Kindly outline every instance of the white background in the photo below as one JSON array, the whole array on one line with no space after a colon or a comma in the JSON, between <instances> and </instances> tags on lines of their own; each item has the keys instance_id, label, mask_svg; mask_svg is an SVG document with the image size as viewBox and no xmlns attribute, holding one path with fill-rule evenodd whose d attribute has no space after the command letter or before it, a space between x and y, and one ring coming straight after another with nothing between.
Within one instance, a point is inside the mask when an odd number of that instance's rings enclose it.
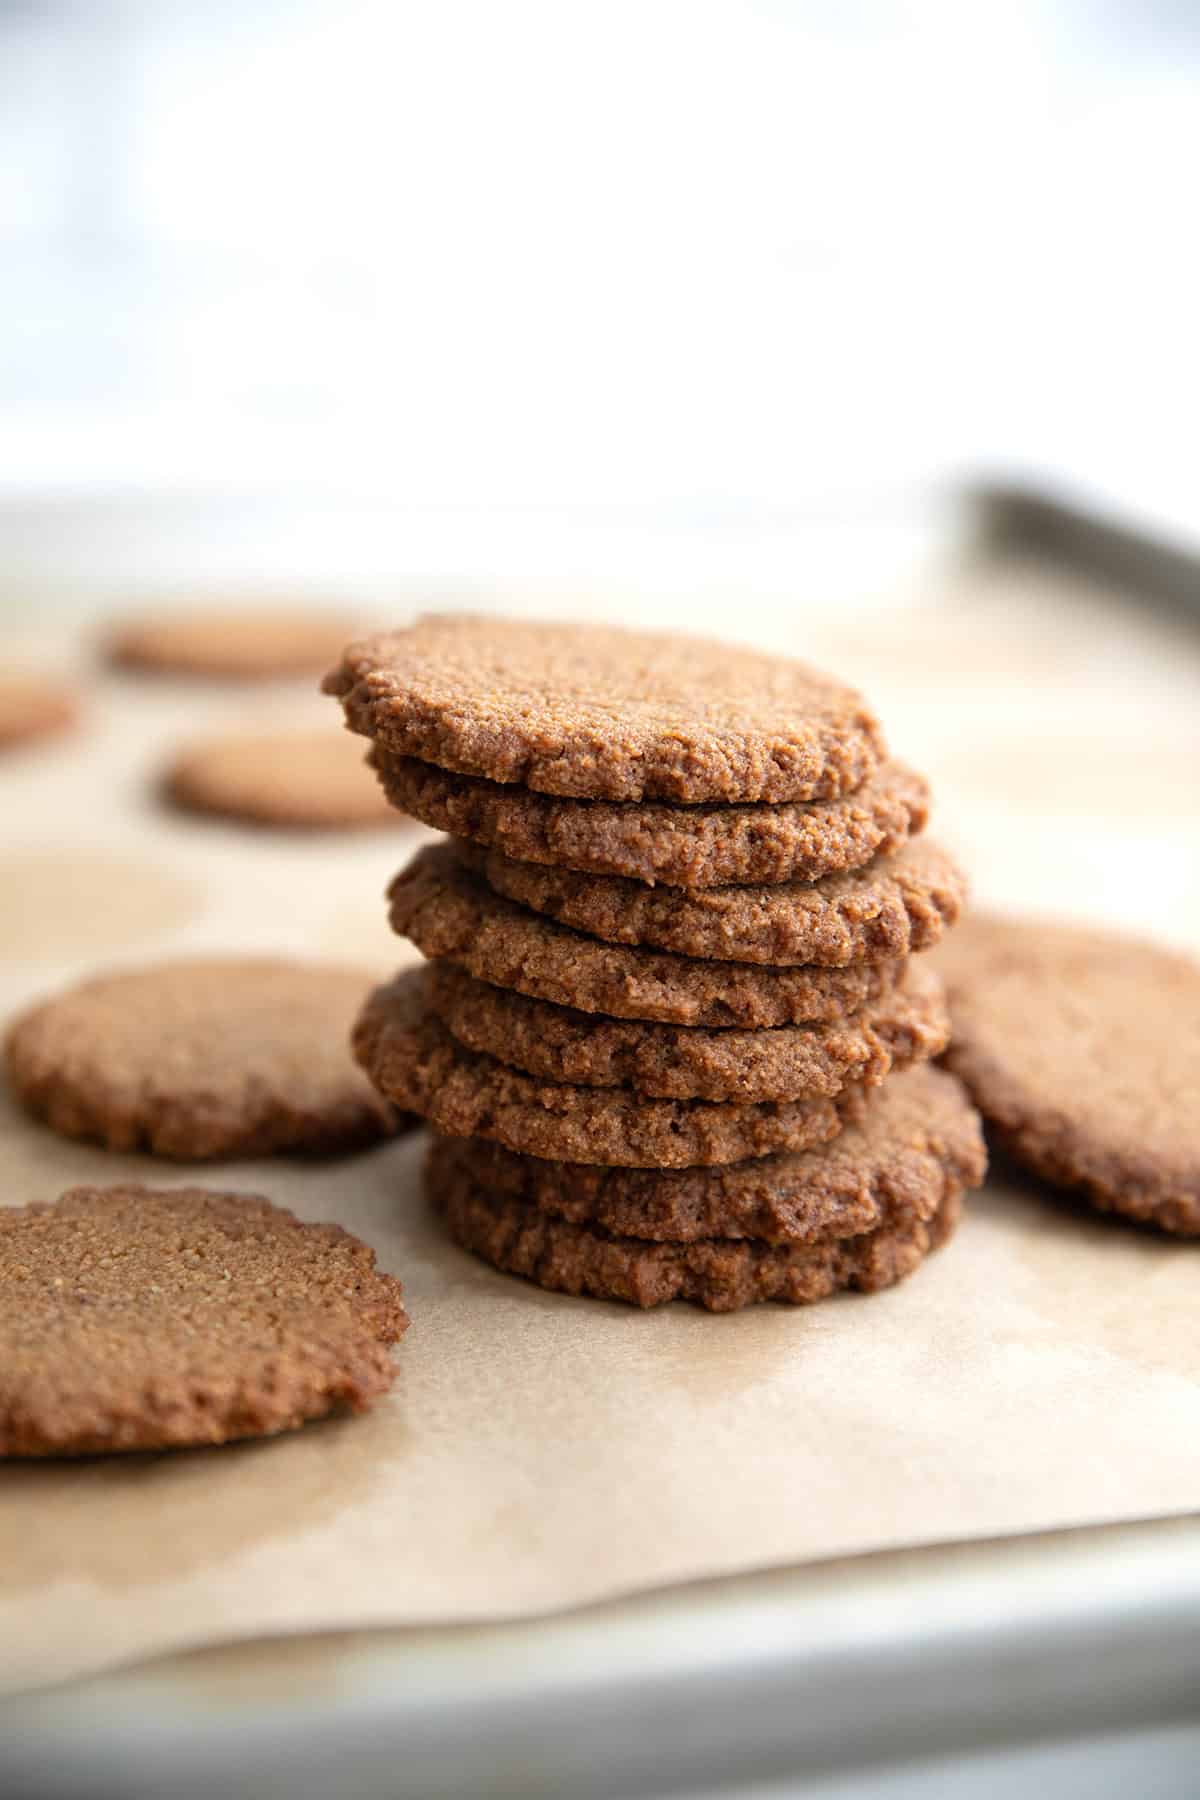
<instances>
[{"instance_id":1,"label":"white background","mask_svg":"<svg viewBox=\"0 0 1200 1800\"><path fill-rule=\"evenodd\" d=\"M206 490L351 496L419 507L638 507L689 524L905 509L968 472L1016 466L1083 483L1186 529L1193 513L1200 11L1182 1L836 0L156 0L32 0L0 9L0 497Z\"/></svg>"}]
</instances>

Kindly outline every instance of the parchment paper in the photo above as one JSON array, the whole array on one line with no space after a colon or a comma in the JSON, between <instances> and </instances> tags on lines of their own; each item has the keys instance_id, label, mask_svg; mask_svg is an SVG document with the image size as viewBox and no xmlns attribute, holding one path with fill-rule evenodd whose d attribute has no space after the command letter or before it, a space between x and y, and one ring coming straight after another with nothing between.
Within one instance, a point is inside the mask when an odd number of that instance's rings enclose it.
<instances>
[{"instance_id":1,"label":"parchment paper","mask_svg":"<svg viewBox=\"0 0 1200 1800\"><path fill-rule=\"evenodd\" d=\"M1195 1325L1200 1250L1103 1221L1017 1180L991 1180L954 1242L897 1291L798 1310L765 1307L722 1318L678 1306L649 1313L549 1295L494 1273L446 1243L419 1198L419 1139L331 1165L264 1162L206 1167L206 1183L268 1194L310 1218L336 1218L371 1242L404 1284L414 1324L400 1347L397 1388L373 1414L221 1451L0 1468L0 1692L67 1677L165 1649L279 1631L389 1623L474 1620L541 1612L671 1581L877 1548L1189 1511L1200 1505L1200 1368ZM803 648L863 680L884 711L895 746L939 777L942 834L964 852L983 900L1126 922L1183 944L1200 942L1200 839L1195 792L1200 651L1195 637L1024 572L958 584L935 605L805 629ZM6 852L0 910L5 1010L85 971L191 949L303 949L387 968L403 955L385 928L380 893L417 833L295 840L167 819L148 798L147 779L181 729L246 717L246 702L109 680L98 686L86 737L7 761L0 774ZM0 1119L0 1200L48 1199L81 1179L185 1183L196 1171L65 1143L6 1109ZM300 698L276 711L328 717Z\"/></svg>"}]
</instances>

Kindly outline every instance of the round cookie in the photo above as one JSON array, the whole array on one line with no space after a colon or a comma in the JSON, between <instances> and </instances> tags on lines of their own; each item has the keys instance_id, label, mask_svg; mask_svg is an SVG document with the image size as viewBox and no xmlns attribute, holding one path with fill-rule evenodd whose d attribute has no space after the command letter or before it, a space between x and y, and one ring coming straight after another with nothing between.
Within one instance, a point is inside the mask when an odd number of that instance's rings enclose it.
<instances>
[{"instance_id":1,"label":"round cookie","mask_svg":"<svg viewBox=\"0 0 1200 1800\"><path fill-rule=\"evenodd\" d=\"M32 1113L64 1136L95 1141L112 1150L143 1150L179 1160L347 1150L377 1140L393 1128L393 1115L356 1068L347 1047L352 1021L371 981L364 971L275 960L207 959L169 964L93 979L31 1008L9 1029L5 1046L7 1076L17 1096Z\"/></svg>"},{"instance_id":2,"label":"round cookie","mask_svg":"<svg viewBox=\"0 0 1200 1800\"><path fill-rule=\"evenodd\" d=\"M546 1159L638 1167L675 1167L730 1162L783 1149L800 1149L824 1142L861 1115L864 1091L860 1083L846 1086L836 1096L778 1103L717 1103L646 1098L624 1088L590 1088L540 1080L486 1055L466 1050L426 1008L425 970L408 971L370 996L354 1030L354 1053L379 1090L401 1108L418 1113L443 1135L492 1137L510 1149Z\"/></svg>"},{"instance_id":3,"label":"round cookie","mask_svg":"<svg viewBox=\"0 0 1200 1800\"><path fill-rule=\"evenodd\" d=\"M987 1163L979 1117L954 1078L926 1064L894 1076L868 1097L860 1121L817 1150L778 1153L729 1165L663 1170L609 1168L522 1156L485 1139L433 1138L428 1158L442 1192L454 1178L546 1214L609 1234L651 1241L686 1242L714 1238L752 1238L768 1243L816 1242L861 1235L902 1214L927 1222L953 1191L980 1184Z\"/></svg>"},{"instance_id":4,"label":"round cookie","mask_svg":"<svg viewBox=\"0 0 1200 1800\"><path fill-rule=\"evenodd\" d=\"M326 691L341 698L349 725L391 753L543 793L609 801L776 802L833 798L857 789L883 754L881 729L860 695L830 677L783 656L687 637L602 626L455 615L428 615L410 627L352 643L325 682Z\"/></svg>"},{"instance_id":5,"label":"round cookie","mask_svg":"<svg viewBox=\"0 0 1200 1800\"><path fill-rule=\"evenodd\" d=\"M392 826L401 822L364 765L361 747L345 733L317 731L222 736L189 746L178 754L164 777L164 791L169 801L186 811L218 816L239 822L292 829L327 829Z\"/></svg>"},{"instance_id":6,"label":"round cookie","mask_svg":"<svg viewBox=\"0 0 1200 1800\"><path fill-rule=\"evenodd\" d=\"M251 681L319 674L339 655L353 629L353 621L338 612L297 607L275 608L248 603L241 607L179 611L169 610L120 621L109 632L105 647L108 660L116 666L153 674Z\"/></svg>"},{"instance_id":7,"label":"round cookie","mask_svg":"<svg viewBox=\"0 0 1200 1800\"><path fill-rule=\"evenodd\" d=\"M24 672L0 671L0 751L62 732L75 723L78 710L75 694L58 682Z\"/></svg>"},{"instance_id":8,"label":"round cookie","mask_svg":"<svg viewBox=\"0 0 1200 1800\"><path fill-rule=\"evenodd\" d=\"M575 872L460 846L459 855L499 893L566 926L610 942L649 947L691 957L771 965L818 963L836 967L859 961L903 957L932 946L959 917L966 897L966 882L952 858L937 845L920 839L862 868L811 882L689 889Z\"/></svg>"},{"instance_id":9,"label":"round cookie","mask_svg":"<svg viewBox=\"0 0 1200 1800\"><path fill-rule=\"evenodd\" d=\"M427 1006L460 1044L545 1081L603 1088L628 1087L649 1098L750 1102L786 1101L834 1096L848 1085L877 1086L894 1066L940 1055L949 1041L949 1020L941 984L931 972L912 966L903 982L872 1009L838 1024L780 1027L759 1031L717 1030L608 1019L560 1007L476 980L450 964L429 968L425 990Z\"/></svg>"},{"instance_id":10,"label":"round cookie","mask_svg":"<svg viewBox=\"0 0 1200 1800\"><path fill-rule=\"evenodd\" d=\"M938 956L949 990L954 1035L947 1061L967 1086L999 1142L1018 1161L1052 1183L1082 1191L1094 1205L1185 1235L1200 1235L1200 965L1182 956L1115 933L1045 922L972 916Z\"/></svg>"},{"instance_id":11,"label":"round cookie","mask_svg":"<svg viewBox=\"0 0 1200 1800\"><path fill-rule=\"evenodd\" d=\"M369 758L391 803L431 826L525 862L544 863L584 873L695 888L737 884L814 881L895 850L926 824L930 794L924 780L897 763L884 764L851 796L833 801L771 805L706 805L638 804L550 798L525 789L452 773L413 759L396 758L376 746Z\"/></svg>"},{"instance_id":12,"label":"round cookie","mask_svg":"<svg viewBox=\"0 0 1200 1800\"><path fill-rule=\"evenodd\" d=\"M582 1011L689 1026L759 1028L806 1022L837 1022L874 1004L894 987L904 966L901 961L853 964L841 969L816 966L769 968L717 962L604 943L557 924L498 895L464 866L450 844L423 847L389 889L391 923L430 959L451 961L482 981Z\"/></svg>"},{"instance_id":13,"label":"round cookie","mask_svg":"<svg viewBox=\"0 0 1200 1800\"><path fill-rule=\"evenodd\" d=\"M360 1413L391 1386L395 1368L389 1350L408 1326L399 1282L376 1269L374 1251L334 1224L308 1225L260 1197L185 1189L169 1192L124 1186L74 1188L53 1204L0 1210L0 1283L10 1302L0 1310L0 1456L62 1456L215 1444L290 1430L343 1406Z\"/></svg>"},{"instance_id":14,"label":"round cookie","mask_svg":"<svg viewBox=\"0 0 1200 1800\"><path fill-rule=\"evenodd\" d=\"M869 1294L893 1285L906 1277L951 1235L961 1212L961 1191L952 1189L929 1220L902 1213L863 1236L802 1244L772 1245L744 1239L704 1239L686 1243L653 1243L610 1235L548 1215L501 1194L488 1192L456 1174L447 1177L434 1169L429 1193L458 1244L494 1266L552 1291L622 1301L645 1308L683 1299L717 1312L730 1312L758 1302L813 1303L850 1287Z\"/></svg>"}]
</instances>

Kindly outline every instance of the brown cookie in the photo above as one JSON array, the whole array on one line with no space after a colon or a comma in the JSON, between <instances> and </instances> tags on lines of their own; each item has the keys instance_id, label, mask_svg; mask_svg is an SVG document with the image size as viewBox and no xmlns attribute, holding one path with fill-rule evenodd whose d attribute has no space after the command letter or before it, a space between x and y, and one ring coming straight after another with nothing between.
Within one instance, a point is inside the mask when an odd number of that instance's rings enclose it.
<instances>
[{"instance_id":1,"label":"brown cookie","mask_svg":"<svg viewBox=\"0 0 1200 1800\"><path fill-rule=\"evenodd\" d=\"M76 698L72 691L53 679L16 671L0 672L0 750L63 732L75 722L78 710Z\"/></svg>"},{"instance_id":2,"label":"brown cookie","mask_svg":"<svg viewBox=\"0 0 1200 1800\"><path fill-rule=\"evenodd\" d=\"M364 765L361 746L344 733L321 730L224 736L191 745L178 754L164 777L164 793L178 808L246 823L295 829L330 829L389 826L400 823L399 815L387 802Z\"/></svg>"},{"instance_id":3,"label":"brown cookie","mask_svg":"<svg viewBox=\"0 0 1200 1800\"><path fill-rule=\"evenodd\" d=\"M429 615L411 627L352 643L324 686L342 700L349 725L393 754L544 793L612 801L775 802L832 798L856 790L883 754L880 728L859 694L823 674L785 657L693 638L600 626L458 615Z\"/></svg>"},{"instance_id":4,"label":"brown cookie","mask_svg":"<svg viewBox=\"0 0 1200 1800\"><path fill-rule=\"evenodd\" d=\"M354 1030L354 1053L382 1094L407 1111L418 1113L444 1135L492 1137L512 1150L549 1159L637 1167L678 1167L730 1162L783 1149L802 1149L826 1141L861 1115L864 1088L852 1083L834 1097L775 1103L716 1103L645 1098L626 1088L592 1088L539 1080L486 1055L466 1050L427 1009L424 970L410 970L371 995Z\"/></svg>"},{"instance_id":5,"label":"brown cookie","mask_svg":"<svg viewBox=\"0 0 1200 1800\"><path fill-rule=\"evenodd\" d=\"M147 673L241 680L254 680L320 674L339 654L353 630L353 621L338 612L294 607L287 609L248 604L240 607L182 611L166 610L121 621L110 630L105 647L108 660L118 666Z\"/></svg>"},{"instance_id":6,"label":"brown cookie","mask_svg":"<svg viewBox=\"0 0 1200 1800\"><path fill-rule=\"evenodd\" d=\"M459 846L459 855L499 893L566 926L609 941L708 959L775 965L818 963L831 966L905 956L933 945L959 917L965 898L966 882L952 858L936 844L918 840L857 870L810 882L690 889L580 873Z\"/></svg>"},{"instance_id":7,"label":"brown cookie","mask_svg":"<svg viewBox=\"0 0 1200 1800\"><path fill-rule=\"evenodd\" d=\"M930 793L924 780L895 762L883 765L850 797L827 802L772 805L680 805L555 799L520 788L451 773L412 759L396 758L376 747L370 757L390 802L431 826L526 862L549 864L585 873L696 888L735 884L814 881L897 849L926 823Z\"/></svg>"},{"instance_id":8,"label":"brown cookie","mask_svg":"<svg viewBox=\"0 0 1200 1800\"><path fill-rule=\"evenodd\" d=\"M950 1041L949 1019L940 981L931 972L912 965L903 983L865 1012L836 1024L780 1027L759 1031L720 1030L608 1019L543 1002L476 980L451 964L431 966L426 981L427 1006L460 1044L546 1081L601 1088L626 1087L651 1098L749 1102L786 1101L834 1096L850 1085L876 1086L897 1062L905 1064L939 1055Z\"/></svg>"},{"instance_id":9,"label":"brown cookie","mask_svg":"<svg viewBox=\"0 0 1200 1800\"><path fill-rule=\"evenodd\" d=\"M435 1167L431 1172L430 1195L458 1244L501 1270L527 1278L543 1289L625 1302L645 1308L684 1299L712 1311L729 1312L765 1300L805 1305L847 1288L872 1293L900 1282L951 1235L961 1212L961 1191L951 1187L937 1212L927 1221L905 1212L861 1236L802 1244L774 1245L746 1239L714 1238L682 1243L650 1243L571 1223L477 1186L456 1171L451 1175Z\"/></svg>"},{"instance_id":10,"label":"brown cookie","mask_svg":"<svg viewBox=\"0 0 1200 1800\"><path fill-rule=\"evenodd\" d=\"M1180 955L1117 934L1045 922L972 917L938 955L950 993L954 1038L947 1060L966 1084L1002 1146L1016 1159L1052 1183L1083 1191L1094 1205L1186 1235L1200 1234L1200 965Z\"/></svg>"},{"instance_id":11,"label":"brown cookie","mask_svg":"<svg viewBox=\"0 0 1200 1800\"><path fill-rule=\"evenodd\" d=\"M374 1251L334 1224L308 1225L262 1198L188 1188L170 1192L121 1186L73 1188L56 1203L0 1211L0 1456L55 1456L207 1445L290 1430L343 1406L361 1412L391 1386L395 1369L389 1350L408 1326L399 1283L376 1269Z\"/></svg>"},{"instance_id":12,"label":"brown cookie","mask_svg":"<svg viewBox=\"0 0 1200 1800\"><path fill-rule=\"evenodd\" d=\"M452 961L483 981L586 1012L690 1026L758 1028L805 1022L837 1022L870 1006L892 990L904 966L902 961L852 964L843 969L812 966L770 968L703 960L600 942L521 907L495 893L465 867L449 844L423 847L390 886L390 915L395 931L410 938L429 959Z\"/></svg>"},{"instance_id":13,"label":"brown cookie","mask_svg":"<svg viewBox=\"0 0 1200 1800\"><path fill-rule=\"evenodd\" d=\"M687 1242L715 1238L753 1238L768 1243L815 1242L861 1235L905 1214L926 1222L935 1215L951 1191L980 1184L987 1165L979 1118L956 1079L926 1064L894 1076L867 1098L861 1120L824 1146L804 1152L785 1152L728 1165L665 1170L609 1168L522 1156L481 1138L433 1138L428 1157L444 1192L456 1172L477 1188L568 1221L615 1235L654 1241Z\"/></svg>"},{"instance_id":14,"label":"brown cookie","mask_svg":"<svg viewBox=\"0 0 1200 1800\"><path fill-rule=\"evenodd\" d=\"M334 1152L369 1143L393 1129L392 1115L355 1067L348 1048L351 1023L370 983L368 974L344 968L269 960L216 959L181 962L94 979L35 1006L10 1027L5 1046L9 1083L29 1110L65 1136L96 1141L112 1150L144 1150L183 1161L290 1151Z\"/></svg>"}]
</instances>

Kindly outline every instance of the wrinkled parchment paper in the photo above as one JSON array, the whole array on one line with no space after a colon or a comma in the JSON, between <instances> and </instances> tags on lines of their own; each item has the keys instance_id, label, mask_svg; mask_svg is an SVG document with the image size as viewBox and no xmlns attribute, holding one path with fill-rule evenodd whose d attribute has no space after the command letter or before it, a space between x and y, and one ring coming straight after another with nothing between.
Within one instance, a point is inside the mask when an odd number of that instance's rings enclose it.
<instances>
[{"instance_id":1,"label":"wrinkled parchment paper","mask_svg":"<svg viewBox=\"0 0 1200 1800\"><path fill-rule=\"evenodd\" d=\"M1200 1249L1107 1223L1012 1178L991 1180L953 1243L899 1290L796 1311L765 1307L721 1318L678 1306L649 1313L545 1294L488 1270L447 1243L419 1197L419 1139L338 1163L214 1165L200 1177L213 1186L263 1192L309 1218L335 1218L368 1240L403 1282L414 1323L399 1349L397 1387L370 1417L328 1422L273 1441L195 1453L0 1467L0 1692L61 1679L167 1649L279 1631L528 1615L677 1580L888 1547L1189 1511L1200 1506L1200 1364L1195 1325ZM792 644L862 681L883 711L895 747L938 779L938 832L964 854L983 902L1119 922L1200 949L1200 635L1025 570L958 580L934 603L808 625L799 609L785 625ZM84 972L189 950L307 951L387 969L405 954L385 928L381 891L419 833L294 839L168 819L150 799L146 780L183 729L247 720L247 699L105 679L97 684L84 736L7 760L0 772L4 849L0 926L4 1012ZM133 1179L180 1186L196 1171L67 1143L20 1118L7 1101L0 1116L0 1204L52 1198L72 1182ZM274 699L270 719L331 717L330 702Z\"/></svg>"}]
</instances>

